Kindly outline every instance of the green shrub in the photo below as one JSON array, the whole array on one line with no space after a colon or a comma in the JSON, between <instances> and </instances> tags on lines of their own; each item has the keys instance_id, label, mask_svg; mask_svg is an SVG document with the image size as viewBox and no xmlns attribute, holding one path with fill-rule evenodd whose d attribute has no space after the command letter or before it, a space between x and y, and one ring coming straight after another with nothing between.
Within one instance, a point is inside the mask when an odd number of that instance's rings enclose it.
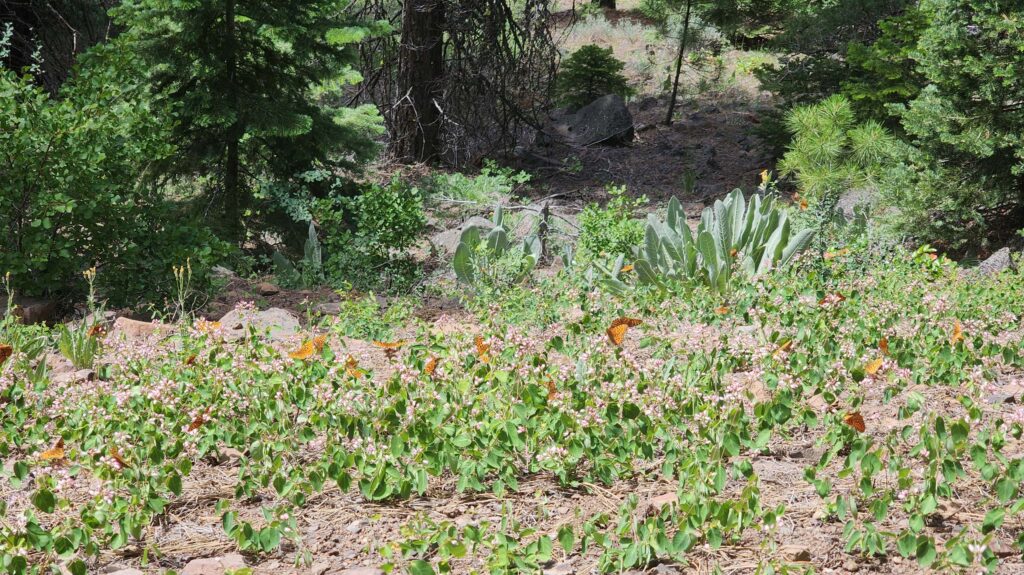
<instances>
[{"instance_id":1,"label":"green shrub","mask_svg":"<svg viewBox=\"0 0 1024 575\"><path fill-rule=\"evenodd\" d=\"M405 251L415 243L426 223L421 192L395 178L387 185L365 185L358 196L343 196L335 194L314 203L314 214L320 226L324 257L323 265L327 280L331 285L371 289L399 290L408 287L418 273L417 267L405 257Z\"/></svg>"},{"instance_id":2,"label":"green shrub","mask_svg":"<svg viewBox=\"0 0 1024 575\"><path fill-rule=\"evenodd\" d=\"M622 73L625 64L613 56L612 48L603 48L592 44L583 46L563 62L556 83L556 88L559 100L564 104L574 108L580 108L607 94L617 94L627 98L635 92L628 84L626 77Z\"/></svg>"},{"instance_id":3,"label":"green shrub","mask_svg":"<svg viewBox=\"0 0 1024 575\"><path fill-rule=\"evenodd\" d=\"M644 236L644 225L642 220L636 218L635 212L648 202L645 196L634 199L628 197L624 186L608 188L610 198L603 208L595 203L585 206L578 219L580 233L577 246L581 256L586 259L599 257L603 254L608 255L630 254L632 249L642 243Z\"/></svg>"},{"instance_id":4,"label":"green shrub","mask_svg":"<svg viewBox=\"0 0 1024 575\"><path fill-rule=\"evenodd\" d=\"M535 234L530 234L521 242L514 242L505 221L503 208L499 204L495 210L492 228L484 233L478 227L472 226L464 230L453 258L453 268L459 281L473 287L477 294L486 296L524 282L529 276L541 257L542 247L539 237Z\"/></svg>"},{"instance_id":5,"label":"green shrub","mask_svg":"<svg viewBox=\"0 0 1024 575\"><path fill-rule=\"evenodd\" d=\"M511 194L518 187L530 181L530 175L525 172L516 172L512 169L499 167L492 160L488 160L478 175L472 176L459 173L440 173L433 176L429 190L430 194L446 199L463 200L485 203L495 201L498 196Z\"/></svg>"},{"instance_id":6,"label":"green shrub","mask_svg":"<svg viewBox=\"0 0 1024 575\"><path fill-rule=\"evenodd\" d=\"M31 76L0 68L0 210L0 229L6 235L0 255L0 269L11 272L13 289L28 295L63 295L84 289L81 272L98 264L105 296L117 305L159 300L173 289L172 265L181 265L190 255L205 263L220 250L217 241L202 228L179 216L148 178L150 162L167 157L172 150L165 142L170 122L154 112L147 86L138 82L137 62L119 41L97 47L81 57L74 74L54 98L33 83Z\"/></svg>"},{"instance_id":7,"label":"green shrub","mask_svg":"<svg viewBox=\"0 0 1024 575\"><path fill-rule=\"evenodd\" d=\"M779 167L782 175L794 176L801 195L810 201L816 201L852 188L875 187L886 165L895 161L899 147L899 142L879 124L873 121L857 124L849 102L844 96L836 95L816 104L794 108L787 116L787 126L793 138Z\"/></svg>"},{"instance_id":8,"label":"green shrub","mask_svg":"<svg viewBox=\"0 0 1024 575\"><path fill-rule=\"evenodd\" d=\"M797 230L791 224L786 209L777 206L772 196L753 195L748 204L741 190L736 189L723 200L717 200L712 207L705 208L695 233L691 231L680 203L674 197L669 203L666 221L661 221L649 215L643 244L634 263L636 281L642 285L651 285L663 288L674 281L693 282L706 285L715 293L730 290L732 278L737 275L748 278L762 275L775 268L785 265L808 246L814 234L810 229ZM610 271L595 263L604 276L602 285L614 293L624 293L629 285L619 277L624 259L620 257Z\"/></svg>"}]
</instances>

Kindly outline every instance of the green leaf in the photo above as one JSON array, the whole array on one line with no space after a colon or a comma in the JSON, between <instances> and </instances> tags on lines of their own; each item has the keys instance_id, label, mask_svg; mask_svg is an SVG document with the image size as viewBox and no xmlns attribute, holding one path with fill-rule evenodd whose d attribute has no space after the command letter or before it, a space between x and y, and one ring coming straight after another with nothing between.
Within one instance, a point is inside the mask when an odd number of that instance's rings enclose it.
<instances>
[{"instance_id":1,"label":"green leaf","mask_svg":"<svg viewBox=\"0 0 1024 575\"><path fill-rule=\"evenodd\" d=\"M35 507L40 510L47 513L52 513L55 507L56 499L53 493L47 489L40 489L35 492L32 497L32 502Z\"/></svg>"},{"instance_id":2,"label":"green leaf","mask_svg":"<svg viewBox=\"0 0 1024 575\"><path fill-rule=\"evenodd\" d=\"M431 564L426 561L417 559L410 562L409 569L410 575L434 575L434 570Z\"/></svg>"}]
</instances>

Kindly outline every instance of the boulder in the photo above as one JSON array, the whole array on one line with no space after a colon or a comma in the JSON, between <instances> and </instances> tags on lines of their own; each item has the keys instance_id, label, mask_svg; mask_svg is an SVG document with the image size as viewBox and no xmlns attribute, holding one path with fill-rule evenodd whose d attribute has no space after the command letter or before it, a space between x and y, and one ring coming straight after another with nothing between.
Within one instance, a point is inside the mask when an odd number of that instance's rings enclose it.
<instances>
[{"instance_id":1,"label":"boulder","mask_svg":"<svg viewBox=\"0 0 1024 575\"><path fill-rule=\"evenodd\" d=\"M14 308L12 312L15 317L20 318L21 322L26 325L46 323L51 324L56 320L57 312L57 304L56 300L32 298L14 297ZM6 315L6 311L1 315Z\"/></svg>"},{"instance_id":2,"label":"boulder","mask_svg":"<svg viewBox=\"0 0 1024 575\"><path fill-rule=\"evenodd\" d=\"M1015 266L1009 247L1004 247L997 251L979 264L976 270L979 273L987 275L994 275L1008 269L1013 270Z\"/></svg>"},{"instance_id":3,"label":"boulder","mask_svg":"<svg viewBox=\"0 0 1024 575\"><path fill-rule=\"evenodd\" d=\"M256 332L261 333L269 331L270 337L276 339L284 338L297 334L301 327L298 319L289 311L279 308L271 308L261 311L251 311L236 309L231 310L219 320L223 329L227 330L228 336L239 337L245 336L249 331L250 327L254 328Z\"/></svg>"},{"instance_id":4,"label":"boulder","mask_svg":"<svg viewBox=\"0 0 1024 575\"><path fill-rule=\"evenodd\" d=\"M537 143L543 145L558 143L580 146L587 146L599 144L612 145L622 145L632 141L635 134L633 118L622 96L612 94L604 96L572 113L567 109L559 109L549 114L549 120L538 136Z\"/></svg>"},{"instance_id":5,"label":"boulder","mask_svg":"<svg viewBox=\"0 0 1024 575\"><path fill-rule=\"evenodd\" d=\"M169 332L172 328L171 326L152 322L145 322L134 320L124 317L119 317L114 322L109 337L114 340L123 339L130 340L145 339L155 335L162 335Z\"/></svg>"},{"instance_id":6,"label":"boulder","mask_svg":"<svg viewBox=\"0 0 1024 575\"><path fill-rule=\"evenodd\" d=\"M480 227L484 233L491 230L494 224L491 220L478 216L473 216L456 227L447 229L438 233L431 237L430 242L443 254L449 255L453 254L458 246L462 233L467 229L471 227Z\"/></svg>"}]
</instances>

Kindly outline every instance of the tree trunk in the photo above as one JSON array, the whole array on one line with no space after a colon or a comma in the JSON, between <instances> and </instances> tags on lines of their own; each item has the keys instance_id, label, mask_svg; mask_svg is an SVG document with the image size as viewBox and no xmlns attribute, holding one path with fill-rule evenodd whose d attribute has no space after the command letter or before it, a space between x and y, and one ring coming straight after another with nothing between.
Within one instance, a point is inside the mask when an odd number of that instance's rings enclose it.
<instances>
[{"instance_id":1,"label":"tree trunk","mask_svg":"<svg viewBox=\"0 0 1024 575\"><path fill-rule=\"evenodd\" d=\"M444 0L406 0L403 14L401 42L399 52L399 90L396 108L392 149L399 158L412 161L429 162L437 160L440 150L439 146L441 114L439 105L444 67L443 39L444 27Z\"/></svg>"},{"instance_id":2,"label":"tree trunk","mask_svg":"<svg viewBox=\"0 0 1024 575\"><path fill-rule=\"evenodd\" d=\"M235 10L236 0L225 0L225 12L226 56L225 63L228 82L228 96L232 108L235 112L235 121L226 129L226 160L224 168L224 220L230 238L241 241L241 207L239 173L239 143L243 129L240 118L239 100L237 86L237 51L235 21Z\"/></svg>"},{"instance_id":3,"label":"tree trunk","mask_svg":"<svg viewBox=\"0 0 1024 575\"><path fill-rule=\"evenodd\" d=\"M687 0L684 18L684 25L676 60L676 66L671 96L665 122L667 126L672 126L681 72L681 68L685 53L691 17L692 0Z\"/></svg>"}]
</instances>

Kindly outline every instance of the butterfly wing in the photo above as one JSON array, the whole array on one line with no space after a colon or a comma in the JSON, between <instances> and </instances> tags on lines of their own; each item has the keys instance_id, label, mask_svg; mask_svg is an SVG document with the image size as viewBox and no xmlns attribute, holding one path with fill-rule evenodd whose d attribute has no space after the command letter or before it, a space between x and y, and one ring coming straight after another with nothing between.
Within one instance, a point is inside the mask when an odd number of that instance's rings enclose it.
<instances>
[{"instance_id":1,"label":"butterfly wing","mask_svg":"<svg viewBox=\"0 0 1024 575\"><path fill-rule=\"evenodd\" d=\"M326 344L327 340L327 336L322 334L315 337L312 341L314 348L317 353L322 352Z\"/></svg>"},{"instance_id":2,"label":"butterfly wing","mask_svg":"<svg viewBox=\"0 0 1024 575\"><path fill-rule=\"evenodd\" d=\"M875 375L879 371L883 364L883 357L879 357L869 363L865 367L865 372L869 375Z\"/></svg>"},{"instance_id":3,"label":"butterfly wing","mask_svg":"<svg viewBox=\"0 0 1024 575\"><path fill-rule=\"evenodd\" d=\"M13 354L13 348L9 345L4 344L0 346L0 365L3 365Z\"/></svg>"},{"instance_id":4,"label":"butterfly wing","mask_svg":"<svg viewBox=\"0 0 1024 575\"><path fill-rule=\"evenodd\" d=\"M866 426L862 415L858 412L853 412L848 414L844 418L844 422L857 431L862 433L866 431Z\"/></svg>"},{"instance_id":5,"label":"butterfly wing","mask_svg":"<svg viewBox=\"0 0 1024 575\"><path fill-rule=\"evenodd\" d=\"M621 346L624 340L625 335L629 325L623 324L614 325L614 324L606 330L606 332L611 342L612 343L617 346Z\"/></svg>"},{"instance_id":6,"label":"butterfly wing","mask_svg":"<svg viewBox=\"0 0 1024 575\"><path fill-rule=\"evenodd\" d=\"M293 359L300 360L308 359L313 356L315 348L313 341L306 341L295 351L289 353L289 357Z\"/></svg>"}]
</instances>

